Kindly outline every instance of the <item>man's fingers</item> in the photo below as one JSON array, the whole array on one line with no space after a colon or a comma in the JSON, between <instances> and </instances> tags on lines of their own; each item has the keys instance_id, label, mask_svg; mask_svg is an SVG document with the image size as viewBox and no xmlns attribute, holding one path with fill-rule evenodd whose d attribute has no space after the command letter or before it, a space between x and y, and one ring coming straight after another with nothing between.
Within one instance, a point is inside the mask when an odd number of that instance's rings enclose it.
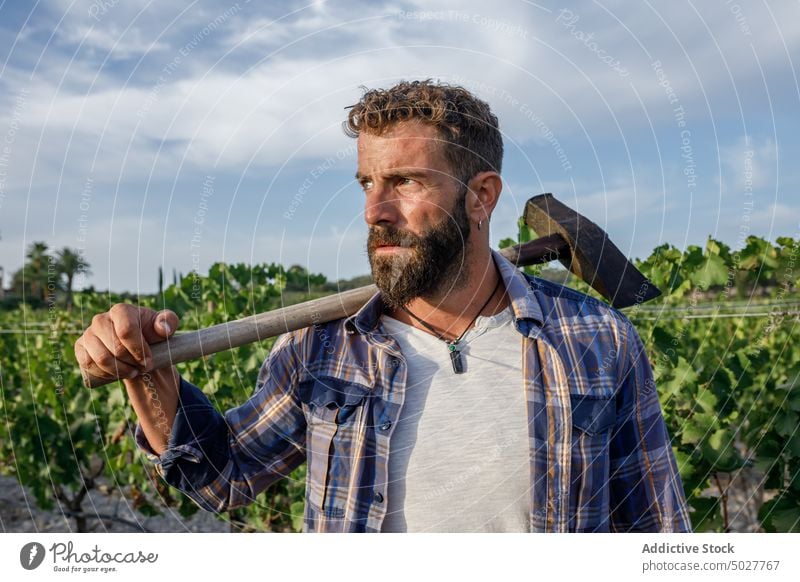
<instances>
[{"instance_id":1,"label":"man's fingers","mask_svg":"<svg viewBox=\"0 0 800 582\"><path fill-rule=\"evenodd\" d=\"M74 347L74 351L76 359L78 363L81 368L87 367L91 362L89 357L83 344L83 335L76 340Z\"/></svg>"},{"instance_id":2,"label":"man's fingers","mask_svg":"<svg viewBox=\"0 0 800 582\"><path fill-rule=\"evenodd\" d=\"M115 327L122 324L127 319L120 315L120 310L113 309L107 313L96 315L92 321L91 332L104 344L106 348L115 358L132 366L137 367L142 365L140 357L130 350L130 346L124 342L119 338ZM141 346L138 351L141 353Z\"/></svg>"},{"instance_id":3,"label":"man's fingers","mask_svg":"<svg viewBox=\"0 0 800 582\"><path fill-rule=\"evenodd\" d=\"M101 377L130 378L152 365L152 353L150 345L163 341L175 332L179 323L177 315L172 310L164 310L157 312L151 309L128 304L115 304L108 312L95 315L89 328L75 343L75 353L83 373Z\"/></svg>"},{"instance_id":4,"label":"man's fingers","mask_svg":"<svg viewBox=\"0 0 800 582\"><path fill-rule=\"evenodd\" d=\"M132 366L116 358L102 341L90 330L88 330L82 337L82 345L85 355L79 355L76 349L76 357L83 357L82 367L89 373L93 375L120 378L129 378L137 375L139 371L137 367Z\"/></svg>"},{"instance_id":5,"label":"man's fingers","mask_svg":"<svg viewBox=\"0 0 800 582\"><path fill-rule=\"evenodd\" d=\"M138 318L123 317L115 318L112 316L111 320L112 328L112 338L115 343L115 349L113 353L126 362L132 365L139 366L145 366L150 356L150 349L145 339L140 326Z\"/></svg>"}]
</instances>

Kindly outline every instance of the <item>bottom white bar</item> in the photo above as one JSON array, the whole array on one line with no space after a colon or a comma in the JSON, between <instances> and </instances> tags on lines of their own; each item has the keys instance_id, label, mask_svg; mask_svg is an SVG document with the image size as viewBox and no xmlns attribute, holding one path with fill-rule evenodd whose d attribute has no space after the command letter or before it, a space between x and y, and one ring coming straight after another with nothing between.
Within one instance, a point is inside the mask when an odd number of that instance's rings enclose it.
<instances>
[{"instance_id":1,"label":"bottom white bar","mask_svg":"<svg viewBox=\"0 0 800 582\"><path fill-rule=\"evenodd\" d=\"M222 580L230 582L258 579L263 580L300 581L315 577L327 581L345 580L408 581L411 576L426 581L433 576L498 579L508 579L512 576L586 576L588 580L604 579L625 580L720 580L731 577L752 580L799 580L798 534L423 534L0 534L0 570L6 580L86 579L119 580Z\"/></svg>"}]
</instances>

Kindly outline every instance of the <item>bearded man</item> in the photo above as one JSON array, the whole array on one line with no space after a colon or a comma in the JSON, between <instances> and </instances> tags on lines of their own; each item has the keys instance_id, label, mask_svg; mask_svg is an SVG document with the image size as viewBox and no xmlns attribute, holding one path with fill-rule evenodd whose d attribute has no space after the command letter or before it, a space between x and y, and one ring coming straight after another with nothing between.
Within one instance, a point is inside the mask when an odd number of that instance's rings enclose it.
<instances>
[{"instance_id":1,"label":"bearded man","mask_svg":"<svg viewBox=\"0 0 800 582\"><path fill-rule=\"evenodd\" d=\"M604 303L567 288L522 273L490 247L489 220L500 196L503 146L497 120L486 103L459 87L424 80L366 92L349 113L344 130L358 141L358 181L364 192L370 266L379 292L354 316L280 336L260 370L253 397L221 415L200 390L171 367L142 375L151 344L169 337L179 325L177 315L120 304L97 316L75 346L83 371L98 377L122 378L137 415L136 441L166 480L207 510L222 511L251 503L259 492L307 461L304 532L518 532L691 531L687 505L642 340L626 317Z\"/></svg>"}]
</instances>

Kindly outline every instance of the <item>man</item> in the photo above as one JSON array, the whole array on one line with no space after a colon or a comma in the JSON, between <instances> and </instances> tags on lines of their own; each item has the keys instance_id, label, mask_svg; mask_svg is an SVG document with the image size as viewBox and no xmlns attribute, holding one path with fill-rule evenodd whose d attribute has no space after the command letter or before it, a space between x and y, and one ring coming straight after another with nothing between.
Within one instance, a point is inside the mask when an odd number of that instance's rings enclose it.
<instances>
[{"instance_id":1,"label":"man","mask_svg":"<svg viewBox=\"0 0 800 582\"><path fill-rule=\"evenodd\" d=\"M150 354L148 345L167 338L179 325L175 314L119 305L96 317L75 346L82 369L95 376L122 378L139 420L135 438L166 480L208 510L221 511L252 502L257 494L307 460L305 532L443 531L689 531L692 526L644 348L629 320L609 306L570 289L525 275L490 248L489 221L501 190L502 138L490 107L462 88L428 82L402 82L391 89L368 91L351 110L344 128L358 139L358 180L364 191L370 265L379 291L355 316L280 336L261 369L253 397L222 416L200 391L171 367L138 375Z\"/></svg>"}]
</instances>

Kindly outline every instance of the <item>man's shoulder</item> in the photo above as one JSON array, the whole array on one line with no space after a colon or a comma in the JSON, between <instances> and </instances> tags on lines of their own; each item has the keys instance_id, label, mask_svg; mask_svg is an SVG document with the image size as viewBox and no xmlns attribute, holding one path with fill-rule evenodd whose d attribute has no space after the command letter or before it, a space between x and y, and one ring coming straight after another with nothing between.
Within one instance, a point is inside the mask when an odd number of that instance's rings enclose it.
<instances>
[{"instance_id":1,"label":"man's shoulder","mask_svg":"<svg viewBox=\"0 0 800 582\"><path fill-rule=\"evenodd\" d=\"M277 337L272 349L274 351L281 349L297 352L299 350L308 353L324 350L330 353L349 337L345 323L347 317L316 323L309 326L283 333Z\"/></svg>"},{"instance_id":2,"label":"man's shoulder","mask_svg":"<svg viewBox=\"0 0 800 582\"><path fill-rule=\"evenodd\" d=\"M626 315L606 302L574 289L552 281L531 275L524 274L541 308L546 326L568 333L570 330L583 333L594 328L599 330L609 328L627 336L627 331L631 324Z\"/></svg>"},{"instance_id":3,"label":"man's shoulder","mask_svg":"<svg viewBox=\"0 0 800 582\"><path fill-rule=\"evenodd\" d=\"M577 368L582 368L593 378L597 378L597 370L606 370L612 361L617 374L623 374L633 347L640 342L637 330L625 314L601 300L560 284L537 277L526 275L535 296L540 303L544 320L540 335L567 361Z\"/></svg>"},{"instance_id":4,"label":"man's shoulder","mask_svg":"<svg viewBox=\"0 0 800 582\"><path fill-rule=\"evenodd\" d=\"M316 374L331 375L335 376L341 373L351 373L347 371L363 360L368 360L366 353L369 345L357 334L350 334L345 324L347 317L327 321L320 321L306 327L283 333L277 337L268 357L280 360L286 364L297 368L301 377Z\"/></svg>"},{"instance_id":5,"label":"man's shoulder","mask_svg":"<svg viewBox=\"0 0 800 582\"><path fill-rule=\"evenodd\" d=\"M336 392L346 391L356 386L366 389L375 385L379 367L391 365L377 354L372 353L372 344L359 333L348 333L347 317L319 323L282 334L277 339L266 361L278 369L291 370L293 381L298 384L310 382L326 393L332 390Z\"/></svg>"}]
</instances>

